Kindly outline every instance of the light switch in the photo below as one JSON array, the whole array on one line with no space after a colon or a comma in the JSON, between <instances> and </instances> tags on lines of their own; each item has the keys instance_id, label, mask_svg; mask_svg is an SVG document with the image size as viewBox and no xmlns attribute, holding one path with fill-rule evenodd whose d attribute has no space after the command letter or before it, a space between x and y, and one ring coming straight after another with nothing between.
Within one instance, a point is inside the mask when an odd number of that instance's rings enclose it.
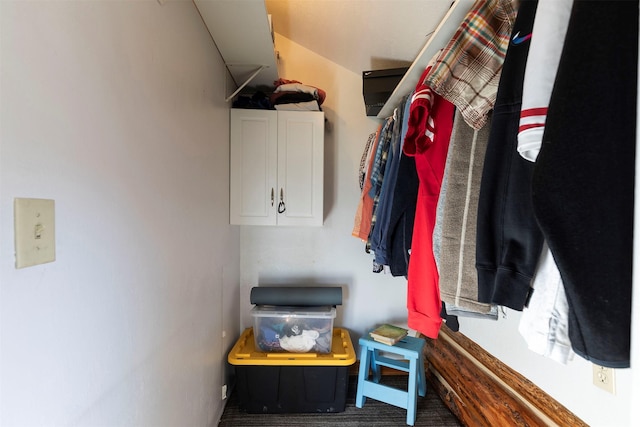
<instances>
[{"instance_id":1,"label":"light switch","mask_svg":"<svg viewBox=\"0 0 640 427\"><path fill-rule=\"evenodd\" d=\"M15 235L16 269L55 261L55 205L54 200L44 199L37 199L15 198L14 203L14 221Z\"/></svg>"}]
</instances>

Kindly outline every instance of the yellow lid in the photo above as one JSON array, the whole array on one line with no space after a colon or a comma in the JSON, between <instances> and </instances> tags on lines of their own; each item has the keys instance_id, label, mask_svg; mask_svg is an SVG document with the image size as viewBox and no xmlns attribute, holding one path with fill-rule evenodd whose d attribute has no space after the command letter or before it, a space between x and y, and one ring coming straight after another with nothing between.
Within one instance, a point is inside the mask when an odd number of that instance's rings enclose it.
<instances>
[{"instance_id":1,"label":"yellow lid","mask_svg":"<svg viewBox=\"0 0 640 427\"><path fill-rule=\"evenodd\" d=\"M278 352L268 353L256 351L253 333L253 328L246 328L228 355L228 362L233 365L290 366L350 366L356 362L356 355L349 334L346 330L339 328L333 328L332 345L332 351L328 353L296 353Z\"/></svg>"}]
</instances>

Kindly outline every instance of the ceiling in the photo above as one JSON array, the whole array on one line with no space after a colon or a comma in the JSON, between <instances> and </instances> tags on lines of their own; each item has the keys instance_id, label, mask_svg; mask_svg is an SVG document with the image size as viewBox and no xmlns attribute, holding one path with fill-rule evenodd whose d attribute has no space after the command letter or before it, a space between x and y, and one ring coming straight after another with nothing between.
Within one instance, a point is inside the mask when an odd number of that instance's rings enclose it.
<instances>
[{"instance_id":1,"label":"ceiling","mask_svg":"<svg viewBox=\"0 0 640 427\"><path fill-rule=\"evenodd\" d=\"M428 37L444 16L451 3L449 0L265 0L267 10L272 17L274 31L316 53L358 74L364 71L409 66L427 41Z\"/></svg>"}]
</instances>

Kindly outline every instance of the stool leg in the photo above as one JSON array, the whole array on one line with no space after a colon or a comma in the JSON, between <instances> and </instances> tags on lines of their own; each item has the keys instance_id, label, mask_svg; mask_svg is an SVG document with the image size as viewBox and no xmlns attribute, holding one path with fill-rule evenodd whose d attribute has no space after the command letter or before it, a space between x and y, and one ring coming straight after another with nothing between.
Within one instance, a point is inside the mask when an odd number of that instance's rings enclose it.
<instances>
[{"instance_id":1,"label":"stool leg","mask_svg":"<svg viewBox=\"0 0 640 427\"><path fill-rule=\"evenodd\" d=\"M357 408L362 408L365 402L366 398L363 392L364 386L364 382L368 379L370 364L371 356L370 358L371 350L365 345L361 345L361 353L359 371L357 388L357 392L355 404Z\"/></svg>"},{"instance_id":2,"label":"stool leg","mask_svg":"<svg viewBox=\"0 0 640 427\"><path fill-rule=\"evenodd\" d=\"M424 357L421 353L418 364L418 375L419 373L418 382L418 392L419 396L424 397L426 396L426 377L425 368Z\"/></svg>"},{"instance_id":3,"label":"stool leg","mask_svg":"<svg viewBox=\"0 0 640 427\"><path fill-rule=\"evenodd\" d=\"M417 403L418 386L417 382L418 382L419 373L417 372L418 366L417 366L419 358L417 359L413 358L409 361L410 367L408 380L407 401L407 418L406 420L407 424L412 426L415 424Z\"/></svg>"},{"instance_id":4,"label":"stool leg","mask_svg":"<svg viewBox=\"0 0 640 427\"><path fill-rule=\"evenodd\" d=\"M371 364L371 368L373 380L374 382L379 383L381 378L381 369L377 362L379 354L379 350L375 349L372 350Z\"/></svg>"}]
</instances>

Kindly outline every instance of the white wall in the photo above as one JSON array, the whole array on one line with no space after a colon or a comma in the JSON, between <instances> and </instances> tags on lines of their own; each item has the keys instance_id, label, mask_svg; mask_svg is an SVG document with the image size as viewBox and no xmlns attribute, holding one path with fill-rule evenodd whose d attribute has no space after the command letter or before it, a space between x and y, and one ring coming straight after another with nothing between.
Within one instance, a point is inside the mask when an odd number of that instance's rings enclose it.
<instances>
[{"instance_id":1,"label":"white wall","mask_svg":"<svg viewBox=\"0 0 640 427\"><path fill-rule=\"evenodd\" d=\"M0 425L5 426L84 425L141 426L202 426L216 423L222 411L221 389L230 337L223 341L222 330L238 330L239 232L228 224L228 105L224 103L224 65L192 2L148 1L0 2L1 48L0 218L1 364ZM56 262L18 270L14 268L13 200L16 196L55 199L57 257Z\"/></svg>"},{"instance_id":2,"label":"white wall","mask_svg":"<svg viewBox=\"0 0 640 427\"><path fill-rule=\"evenodd\" d=\"M370 257L363 251L363 244L350 235L358 199L357 173L360 157L369 133L374 131L380 121L365 116L362 94L362 77L339 66L276 33L276 45L281 55L281 77L298 80L327 90L327 98L323 106L331 127L327 132L325 196L327 207L324 227L320 229L301 229L241 227L241 303L244 326L251 326L249 296L250 287L260 284L291 283L297 282L344 285L345 301L335 324L350 329L355 346L360 334L376 323L389 320L406 321L406 280L372 273ZM564 366L528 351L517 330L520 313L509 311L497 321L461 319L461 328L464 333L516 370L522 373L592 426L630 426L632 369L616 370L617 395L613 396L593 386L591 364L578 358Z\"/></svg>"}]
</instances>

